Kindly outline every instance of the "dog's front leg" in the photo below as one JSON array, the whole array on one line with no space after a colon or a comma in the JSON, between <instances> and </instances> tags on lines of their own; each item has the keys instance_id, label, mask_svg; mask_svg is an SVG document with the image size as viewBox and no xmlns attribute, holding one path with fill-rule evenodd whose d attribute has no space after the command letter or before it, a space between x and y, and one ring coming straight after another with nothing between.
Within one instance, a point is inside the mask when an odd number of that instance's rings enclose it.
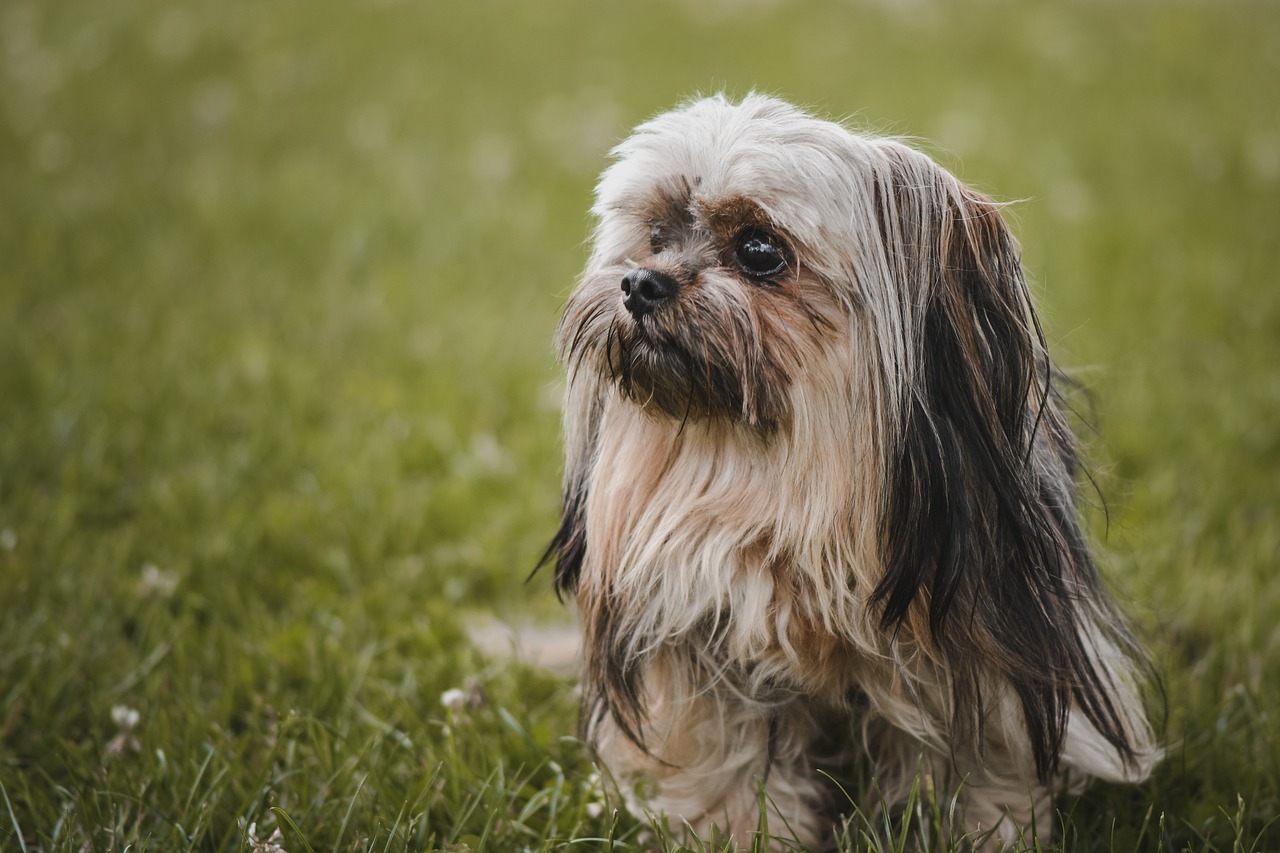
<instances>
[{"instance_id":1,"label":"dog's front leg","mask_svg":"<svg viewBox=\"0 0 1280 853\"><path fill-rule=\"evenodd\" d=\"M643 748L632 742L607 713L598 721L590 735L595 747L625 796L630 810L639 817L649 813L665 815L674 831L691 831L706 839L714 828L733 839L736 848L749 849L758 833L767 827L770 850L821 849L830 830L821 817L825 789L807 754L816 732L805 705L796 701L785 704L757 702L721 685L698 689L689 679L671 676L678 668L658 665L645 680L647 704ZM761 815L762 791L766 812Z\"/></svg>"}]
</instances>

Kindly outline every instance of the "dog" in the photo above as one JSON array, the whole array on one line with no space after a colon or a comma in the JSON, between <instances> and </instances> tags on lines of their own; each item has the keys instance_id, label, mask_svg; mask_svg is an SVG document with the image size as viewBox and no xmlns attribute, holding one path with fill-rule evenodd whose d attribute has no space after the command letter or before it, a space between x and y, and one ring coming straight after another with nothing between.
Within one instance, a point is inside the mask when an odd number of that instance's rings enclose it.
<instances>
[{"instance_id":1,"label":"dog","mask_svg":"<svg viewBox=\"0 0 1280 853\"><path fill-rule=\"evenodd\" d=\"M773 849L832 846L841 811L899 814L916 788L956 817L953 830L989 847L1051 837L1053 795L1093 778L1132 782L1145 778L1161 755L1144 707L1150 668L1128 625L1102 586L1076 511L1078 463L1065 388L1049 358L1023 273L1019 247L994 203L903 142L856 132L767 96L754 93L737 102L720 95L690 102L641 125L616 148L596 187L591 255L557 326L557 351L565 369L563 518L548 551L558 595L576 597L582 632L582 731L638 815L658 813L704 837L715 829L747 848L766 824ZM869 770L875 802L851 804L835 782Z\"/></svg>"}]
</instances>

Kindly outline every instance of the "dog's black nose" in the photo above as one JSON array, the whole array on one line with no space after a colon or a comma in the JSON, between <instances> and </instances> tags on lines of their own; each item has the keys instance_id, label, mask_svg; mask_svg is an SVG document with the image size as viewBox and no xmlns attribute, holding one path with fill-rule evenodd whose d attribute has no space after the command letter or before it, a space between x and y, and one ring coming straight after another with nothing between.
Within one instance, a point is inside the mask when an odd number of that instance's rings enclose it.
<instances>
[{"instance_id":1,"label":"dog's black nose","mask_svg":"<svg viewBox=\"0 0 1280 853\"><path fill-rule=\"evenodd\" d=\"M669 275L657 270L646 268L635 268L626 273L622 279L621 288L624 295L624 306L637 319L649 313L663 303L672 299L678 294L680 287L677 281Z\"/></svg>"}]
</instances>

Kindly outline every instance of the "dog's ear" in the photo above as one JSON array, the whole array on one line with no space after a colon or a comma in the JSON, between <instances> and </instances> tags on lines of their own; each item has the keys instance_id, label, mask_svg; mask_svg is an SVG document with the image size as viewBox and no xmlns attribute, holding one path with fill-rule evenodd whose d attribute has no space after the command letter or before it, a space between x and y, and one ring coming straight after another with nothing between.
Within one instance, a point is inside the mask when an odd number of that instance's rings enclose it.
<instances>
[{"instance_id":1,"label":"dog's ear","mask_svg":"<svg viewBox=\"0 0 1280 853\"><path fill-rule=\"evenodd\" d=\"M585 505L589 487L590 467L596 452L603 405L599 382L576 364L571 364L563 408L566 461L562 490L562 511L560 524L537 568L554 561L554 587L560 600L576 592L586 552L586 532Z\"/></svg>"},{"instance_id":2,"label":"dog's ear","mask_svg":"<svg viewBox=\"0 0 1280 853\"><path fill-rule=\"evenodd\" d=\"M905 406L887 463L888 485L881 529L885 571L872 597L887 631L907 631L942 658L953 680L955 725L981 738L983 673L995 665L1021 703L1038 775L1046 782L1056 769L1071 708L1075 704L1126 761L1134 757L1124 710L1119 708L1113 668L1098 660L1099 647L1123 648L1122 622L1111 614L1074 508L1074 443L1052 384L1052 372L1020 263L1019 250L996 205L936 166L923 174L917 159L906 169L895 170L893 186L881 190L880 224L889 252L906 259L914 290L908 376L900 378Z\"/></svg>"}]
</instances>

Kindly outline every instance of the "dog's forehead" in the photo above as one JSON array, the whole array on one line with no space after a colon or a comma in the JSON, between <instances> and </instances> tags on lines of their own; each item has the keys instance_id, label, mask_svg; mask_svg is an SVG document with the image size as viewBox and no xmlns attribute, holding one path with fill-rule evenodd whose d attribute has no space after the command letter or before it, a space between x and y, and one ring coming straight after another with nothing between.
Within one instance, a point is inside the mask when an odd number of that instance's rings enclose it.
<instances>
[{"instance_id":1,"label":"dog's forehead","mask_svg":"<svg viewBox=\"0 0 1280 853\"><path fill-rule=\"evenodd\" d=\"M871 173L871 141L833 123L815 119L783 102L760 96L751 96L736 105L719 97L705 99L664 114L642 125L612 152L616 162L604 172L597 188L596 212L603 217L618 211L656 219L671 220L692 215L707 217L726 215L754 217L760 213L784 227L803 230L819 219L835 220L848 217Z\"/></svg>"}]
</instances>

